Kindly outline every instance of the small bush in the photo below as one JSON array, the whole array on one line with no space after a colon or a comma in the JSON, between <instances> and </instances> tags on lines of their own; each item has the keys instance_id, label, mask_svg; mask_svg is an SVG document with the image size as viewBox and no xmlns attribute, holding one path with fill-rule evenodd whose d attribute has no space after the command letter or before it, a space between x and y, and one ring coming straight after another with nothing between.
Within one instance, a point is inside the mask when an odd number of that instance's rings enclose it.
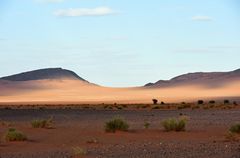
<instances>
[{"instance_id":1,"label":"small bush","mask_svg":"<svg viewBox=\"0 0 240 158\"><path fill-rule=\"evenodd\" d=\"M39 120L41 119L37 120L32 120L31 123L32 127L35 128L52 128L52 118L48 118L50 119L45 119Z\"/></svg>"},{"instance_id":2,"label":"small bush","mask_svg":"<svg viewBox=\"0 0 240 158\"><path fill-rule=\"evenodd\" d=\"M147 129L149 128L150 124L149 122L145 122L144 124L144 128Z\"/></svg>"},{"instance_id":3,"label":"small bush","mask_svg":"<svg viewBox=\"0 0 240 158\"><path fill-rule=\"evenodd\" d=\"M129 127L129 126L126 121L125 121L122 119L118 117L119 118L114 118L111 120L107 122L106 121L105 127L105 131L108 132L113 132L113 133L117 131L117 130L122 131L127 131Z\"/></svg>"},{"instance_id":4,"label":"small bush","mask_svg":"<svg viewBox=\"0 0 240 158\"><path fill-rule=\"evenodd\" d=\"M199 105L204 103L204 101L202 100L198 100L198 102L197 102Z\"/></svg>"},{"instance_id":5,"label":"small bush","mask_svg":"<svg viewBox=\"0 0 240 158\"><path fill-rule=\"evenodd\" d=\"M225 138L226 140L232 142L240 140L239 139L235 133L229 132L225 135Z\"/></svg>"},{"instance_id":6,"label":"small bush","mask_svg":"<svg viewBox=\"0 0 240 158\"><path fill-rule=\"evenodd\" d=\"M160 109L160 106L155 106L153 107L151 108L153 109Z\"/></svg>"},{"instance_id":7,"label":"small bush","mask_svg":"<svg viewBox=\"0 0 240 158\"><path fill-rule=\"evenodd\" d=\"M210 100L209 103L210 104L215 104L215 101L214 100Z\"/></svg>"},{"instance_id":8,"label":"small bush","mask_svg":"<svg viewBox=\"0 0 240 158\"><path fill-rule=\"evenodd\" d=\"M224 104L229 104L231 102L228 100L224 100Z\"/></svg>"},{"instance_id":9,"label":"small bush","mask_svg":"<svg viewBox=\"0 0 240 158\"><path fill-rule=\"evenodd\" d=\"M186 121L185 119L180 119L178 120L173 118L169 118L171 119L164 120L162 123L163 126L166 131L185 131Z\"/></svg>"},{"instance_id":10,"label":"small bush","mask_svg":"<svg viewBox=\"0 0 240 158\"><path fill-rule=\"evenodd\" d=\"M120 110L124 109L120 106L117 106L118 111L119 110Z\"/></svg>"},{"instance_id":11,"label":"small bush","mask_svg":"<svg viewBox=\"0 0 240 158\"><path fill-rule=\"evenodd\" d=\"M22 132L15 130L17 129L11 128L10 127L5 135L5 140L8 141L23 141L27 140L26 134L25 136Z\"/></svg>"},{"instance_id":12,"label":"small bush","mask_svg":"<svg viewBox=\"0 0 240 158\"><path fill-rule=\"evenodd\" d=\"M234 125L232 125L229 130L229 131L233 133L237 133L240 134L240 123Z\"/></svg>"},{"instance_id":13,"label":"small bush","mask_svg":"<svg viewBox=\"0 0 240 158\"><path fill-rule=\"evenodd\" d=\"M158 101L157 99L152 99L154 105L155 105L159 102Z\"/></svg>"},{"instance_id":14,"label":"small bush","mask_svg":"<svg viewBox=\"0 0 240 158\"><path fill-rule=\"evenodd\" d=\"M82 148L77 146L78 147L74 147L72 148L74 156L80 156L88 154L87 153L87 151L86 150Z\"/></svg>"}]
</instances>

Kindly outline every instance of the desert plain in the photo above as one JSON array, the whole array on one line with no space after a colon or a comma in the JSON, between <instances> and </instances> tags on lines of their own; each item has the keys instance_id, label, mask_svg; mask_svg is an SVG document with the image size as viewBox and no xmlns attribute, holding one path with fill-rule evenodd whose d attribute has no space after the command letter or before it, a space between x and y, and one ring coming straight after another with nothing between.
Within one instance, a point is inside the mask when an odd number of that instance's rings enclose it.
<instances>
[{"instance_id":1,"label":"desert plain","mask_svg":"<svg viewBox=\"0 0 240 158\"><path fill-rule=\"evenodd\" d=\"M137 87L115 88L102 86L86 81L70 71L61 69L44 69L6 77L0 79L0 158L76 158L80 157L93 158L162 158L176 158L180 157L189 158L240 158L240 134L230 130L233 125L240 124L240 89L239 70L228 72L186 74L167 81L160 81ZM115 118L121 118L129 127L122 130L106 131L107 123ZM170 119L183 120L180 130L167 130L163 122ZM21 132L24 136L21 141L12 140L8 137L21 137L14 132ZM49 123L50 126L35 126L38 120ZM116 124L108 127L115 128ZM157 102L153 103L154 98Z\"/></svg>"},{"instance_id":2,"label":"desert plain","mask_svg":"<svg viewBox=\"0 0 240 158\"><path fill-rule=\"evenodd\" d=\"M240 107L231 105L226 108L219 107L213 108L194 108L172 109L166 108L152 109L153 105L137 105L139 106L131 105L81 105L56 106L49 108L42 106L34 106L30 107L21 105L23 106L11 108L3 106L0 110L0 133L2 139L9 127L10 128L15 128L26 134L28 138L26 141L18 142L8 142L1 139L0 145L0 158L48 158L93 157L105 158L110 157L116 158L121 157L128 157L139 158L154 157L173 158L178 157L195 158L202 157L225 158L240 158L240 147L239 136L229 136L229 129L231 125L239 121L240 111ZM178 132L166 132L161 125L161 121L168 118L177 118L186 116L187 120L186 130ZM117 131L114 133L105 132L104 128L105 122L117 116L123 118L129 125L128 131ZM52 128L48 129L42 128L33 128L30 122L34 119L46 119L50 117L53 119L53 123ZM144 123L149 122L149 127L145 128Z\"/></svg>"}]
</instances>

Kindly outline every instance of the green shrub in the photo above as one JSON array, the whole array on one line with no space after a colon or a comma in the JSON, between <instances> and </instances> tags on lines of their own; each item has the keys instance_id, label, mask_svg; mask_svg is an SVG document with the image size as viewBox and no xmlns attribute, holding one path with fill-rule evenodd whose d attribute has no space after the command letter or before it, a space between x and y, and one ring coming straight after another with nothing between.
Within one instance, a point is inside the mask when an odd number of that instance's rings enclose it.
<instances>
[{"instance_id":1,"label":"green shrub","mask_svg":"<svg viewBox=\"0 0 240 158\"><path fill-rule=\"evenodd\" d=\"M35 128L51 128L52 126L52 118L48 118L50 119L44 119L40 120L42 119L32 120L31 123L32 127Z\"/></svg>"},{"instance_id":2,"label":"green shrub","mask_svg":"<svg viewBox=\"0 0 240 158\"><path fill-rule=\"evenodd\" d=\"M235 124L230 127L229 131L233 133L239 133L240 135L240 123L236 124Z\"/></svg>"},{"instance_id":3,"label":"green shrub","mask_svg":"<svg viewBox=\"0 0 240 158\"><path fill-rule=\"evenodd\" d=\"M87 154L87 150L86 150L82 148L77 146L78 147L74 147L72 148L73 152L73 155L76 156L82 156Z\"/></svg>"},{"instance_id":4,"label":"green shrub","mask_svg":"<svg viewBox=\"0 0 240 158\"><path fill-rule=\"evenodd\" d=\"M150 124L149 122L145 122L144 124L144 128L147 129L149 128Z\"/></svg>"},{"instance_id":5,"label":"green shrub","mask_svg":"<svg viewBox=\"0 0 240 158\"><path fill-rule=\"evenodd\" d=\"M177 119L179 120L172 118L168 119L167 119L162 122L162 124L165 130L168 131L185 131L186 121L185 119Z\"/></svg>"},{"instance_id":6,"label":"green shrub","mask_svg":"<svg viewBox=\"0 0 240 158\"><path fill-rule=\"evenodd\" d=\"M226 140L232 142L240 140L239 139L236 134L229 131L226 135L225 133L225 138Z\"/></svg>"},{"instance_id":7,"label":"green shrub","mask_svg":"<svg viewBox=\"0 0 240 158\"><path fill-rule=\"evenodd\" d=\"M113 132L113 133L117 131L117 130L122 131L127 131L129 127L129 126L126 121L125 121L122 119L118 117L117 118L113 118L113 119L107 122L106 121L105 127L105 131L108 132Z\"/></svg>"},{"instance_id":8,"label":"green shrub","mask_svg":"<svg viewBox=\"0 0 240 158\"><path fill-rule=\"evenodd\" d=\"M22 132L15 130L17 129L11 128L10 127L5 135L5 140L8 141L23 141L27 140L26 134L25 136Z\"/></svg>"}]
</instances>

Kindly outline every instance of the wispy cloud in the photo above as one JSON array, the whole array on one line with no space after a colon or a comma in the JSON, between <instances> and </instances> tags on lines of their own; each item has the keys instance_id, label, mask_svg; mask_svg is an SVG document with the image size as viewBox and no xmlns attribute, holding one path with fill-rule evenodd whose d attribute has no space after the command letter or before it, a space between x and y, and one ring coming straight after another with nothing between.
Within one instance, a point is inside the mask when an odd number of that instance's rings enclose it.
<instances>
[{"instance_id":1,"label":"wispy cloud","mask_svg":"<svg viewBox=\"0 0 240 158\"><path fill-rule=\"evenodd\" d=\"M198 16L193 16L191 19L191 20L196 21L212 21L213 19L213 18L209 16L197 15Z\"/></svg>"},{"instance_id":2,"label":"wispy cloud","mask_svg":"<svg viewBox=\"0 0 240 158\"><path fill-rule=\"evenodd\" d=\"M62 9L56 10L54 13L55 16L69 17L73 17L88 16L101 16L110 15L116 13L115 11L108 7L99 7L95 8L76 8Z\"/></svg>"}]
</instances>

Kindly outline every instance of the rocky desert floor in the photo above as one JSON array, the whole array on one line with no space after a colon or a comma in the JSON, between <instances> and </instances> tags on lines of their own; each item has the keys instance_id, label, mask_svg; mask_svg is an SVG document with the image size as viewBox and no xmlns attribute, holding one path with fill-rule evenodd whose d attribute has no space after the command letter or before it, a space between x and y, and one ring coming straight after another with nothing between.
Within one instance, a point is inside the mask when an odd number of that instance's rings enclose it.
<instances>
[{"instance_id":1,"label":"rocky desert floor","mask_svg":"<svg viewBox=\"0 0 240 158\"><path fill-rule=\"evenodd\" d=\"M177 158L181 157L186 158L240 158L240 147L239 134L235 139L229 138L228 131L231 125L240 121L240 108L238 107L227 109L193 109L189 108L185 109L133 109L129 108L123 109L85 108L76 109L68 108L57 109L59 108L21 108L17 109L9 108L0 108L0 158L75 158L79 157L94 158L122 158L126 157L137 158ZM184 116L188 118L186 131L180 132L165 132L160 122L168 118L177 118L180 116ZM105 133L104 128L105 122L116 116L123 117L128 123L130 127L128 132ZM3 139L4 135L9 127L15 128L27 135L28 140L21 142L8 142ZM53 128L49 129L32 128L30 122L35 119L46 119L50 117L53 117ZM149 129L144 128L144 122L150 122Z\"/></svg>"}]
</instances>

